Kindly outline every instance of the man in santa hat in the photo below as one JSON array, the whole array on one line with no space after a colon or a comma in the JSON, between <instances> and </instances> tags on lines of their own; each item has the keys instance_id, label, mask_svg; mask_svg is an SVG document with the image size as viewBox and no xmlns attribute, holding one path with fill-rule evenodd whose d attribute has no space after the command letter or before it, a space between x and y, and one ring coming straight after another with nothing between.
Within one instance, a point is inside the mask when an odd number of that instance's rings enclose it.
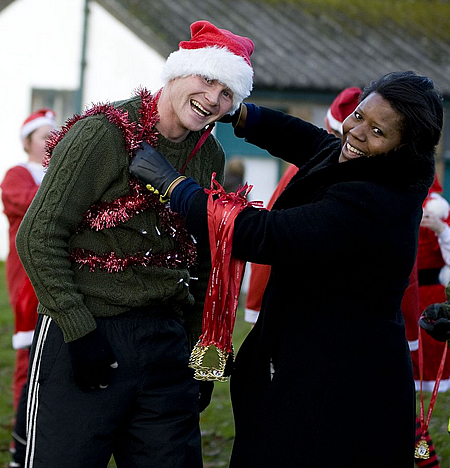
<instances>
[{"instance_id":1,"label":"man in santa hat","mask_svg":"<svg viewBox=\"0 0 450 468\"><path fill-rule=\"evenodd\" d=\"M9 223L9 251L6 263L6 278L10 303L14 313L15 329L11 344L16 351L16 363L13 378L13 407L17 414L20 399L27 377L29 354L37 318L37 307L38 303L34 290L18 256L15 243L17 231L24 216L44 177L44 169L42 165L42 161L45 154L45 143L51 131L55 129L55 113L50 109L43 108L33 112L22 124L20 135L24 149L27 154L27 162L10 168L7 172L0 186L4 211ZM11 466L22 466L17 460L24 459L24 448L25 428L21 410L13 436L15 440L12 448L15 461Z\"/></svg>"},{"instance_id":2,"label":"man in santa hat","mask_svg":"<svg viewBox=\"0 0 450 468\"><path fill-rule=\"evenodd\" d=\"M203 305L210 269L210 252L198 250L194 239L185 231L183 220L159 201L165 194L154 195L128 172L133 151L144 141L158 147L182 173L192 177L205 187L210 185L213 172L222 183L225 159L223 149L211 132L214 122L237 109L252 90L253 72L250 60L254 47L251 40L216 27L207 21L198 21L191 25L191 39L180 43L179 48L168 57L163 70L164 87L153 94L142 88L134 98L112 104L100 104L71 119L49 140L46 176L18 232L17 250L39 298L39 316L31 354L32 369L29 376L27 466L38 468L106 468L112 454L118 467L202 467L199 422L199 411L207 405L211 396L211 385L197 382L188 366L189 353L201 334Z\"/></svg>"}]
</instances>

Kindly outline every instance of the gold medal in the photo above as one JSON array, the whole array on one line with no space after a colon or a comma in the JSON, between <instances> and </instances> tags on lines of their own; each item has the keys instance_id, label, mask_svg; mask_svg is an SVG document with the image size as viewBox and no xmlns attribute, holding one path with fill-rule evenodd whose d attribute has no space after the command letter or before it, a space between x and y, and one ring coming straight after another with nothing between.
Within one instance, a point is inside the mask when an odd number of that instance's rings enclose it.
<instances>
[{"instance_id":1,"label":"gold medal","mask_svg":"<svg viewBox=\"0 0 450 468\"><path fill-rule=\"evenodd\" d=\"M427 440L422 439L416 444L414 456L417 459L425 460L430 458L430 453L428 445L426 441Z\"/></svg>"}]
</instances>

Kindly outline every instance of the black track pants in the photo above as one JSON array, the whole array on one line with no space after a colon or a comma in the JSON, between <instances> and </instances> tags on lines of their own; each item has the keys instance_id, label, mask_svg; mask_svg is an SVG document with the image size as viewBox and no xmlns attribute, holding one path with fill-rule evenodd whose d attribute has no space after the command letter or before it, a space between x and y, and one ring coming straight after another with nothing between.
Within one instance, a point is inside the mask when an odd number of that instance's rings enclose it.
<instances>
[{"instance_id":1,"label":"black track pants","mask_svg":"<svg viewBox=\"0 0 450 468\"><path fill-rule=\"evenodd\" d=\"M119 364L108 387L87 392L80 390L74 382L67 348L59 328L49 317L40 315L31 352L27 414L27 468L105 468L113 454L119 468L197 468L202 467L198 409L198 385L187 365L189 353L184 329L178 319L164 317L156 314L131 311L116 317L97 319L98 329L109 340Z\"/></svg>"}]
</instances>

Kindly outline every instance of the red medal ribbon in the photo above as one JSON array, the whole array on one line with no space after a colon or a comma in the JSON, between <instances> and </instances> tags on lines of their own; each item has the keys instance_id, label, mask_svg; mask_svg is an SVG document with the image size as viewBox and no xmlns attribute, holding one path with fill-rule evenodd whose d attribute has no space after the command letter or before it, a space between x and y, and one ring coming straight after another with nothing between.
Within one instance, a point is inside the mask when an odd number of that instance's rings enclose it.
<instances>
[{"instance_id":1,"label":"red medal ribbon","mask_svg":"<svg viewBox=\"0 0 450 468\"><path fill-rule=\"evenodd\" d=\"M209 125L209 126L201 136L199 140L195 146L193 150L179 172L183 174L187 166L191 160L198 151L202 146L210 134L215 124L213 123Z\"/></svg>"},{"instance_id":2,"label":"red medal ribbon","mask_svg":"<svg viewBox=\"0 0 450 468\"><path fill-rule=\"evenodd\" d=\"M420 409L420 418L421 430L422 434L421 439L425 440L431 417L437 397L438 390L442 375L447 354L447 343L444 343L444 348L440 364L436 378L428 410L426 422L425 420L425 416L423 394L423 368L424 364L423 353L422 340L421 336L422 332L421 328L419 326L419 346L418 350L419 354L419 363L420 385L420 396L421 400Z\"/></svg>"},{"instance_id":3,"label":"red medal ribbon","mask_svg":"<svg viewBox=\"0 0 450 468\"><path fill-rule=\"evenodd\" d=\"M249 202L246 198L252 187L246 184L234 193L226 193L222 186L215 180L214 172L211 181L211 190L204 190L208 195L207 214L212 267L203 312L202 335L192 351L188 366L195 370L194 377L199 380L209 380L226 381L225 369L227 360L233 357L232 337L235 321L239 295L245 267L245 261L232 257L232 246L235 220L239 213L248 206L262 207L262 202ZM212 345L216 348L218 359L218 366L208 366L204 364L204 359L208 350Z\"/></svg>"},{"instance_id":4,"label":"red medal ribbon","mask_svg":"<svg viewBox=\"0 0 450 468\"><path fill-rule=\"evenodd\" d=\"M211 189L205 192L209 194L207 207L208 217L208 225L212 267L204 307L202 333L200 340L200 346L206 346L213 345L217 348L227 353L232 353L232 335L235 321L239 295L245 267L245 261L231 257L235 219L242 210L248 206L262 206L262 202L248 202L246 197L252 188L246 184L234 193L226 193L222 186L216 181L214 172L211 183Z\"/></svg>"}]
</instances>

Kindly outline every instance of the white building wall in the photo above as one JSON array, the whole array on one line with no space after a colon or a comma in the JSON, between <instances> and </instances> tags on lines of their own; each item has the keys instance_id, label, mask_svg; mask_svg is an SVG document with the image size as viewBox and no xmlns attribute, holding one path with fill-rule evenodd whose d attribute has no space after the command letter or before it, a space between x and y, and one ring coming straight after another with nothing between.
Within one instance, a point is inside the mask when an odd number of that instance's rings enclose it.
<instances>
[{"instance_id":1,"label":"white building wall","mask_svg":"<svg viewBox=\"0 0 450 468\"><path fill-rule=\"evenodd\" d=\"M16 0L0 12L0 65L1 69L0 78L0 139L2 147L2 156L0 160L0 179L2 180L7 169L27 159L22 147L19 135L21 124L31 111L31 90L36 87L74 89L78 86L78 58L80 54L81 43L80 36L82 28L82 0L61 1L55 0ZM7 221L1 205L0 226L0 259L5 259L7 254Z\"/></svg>"},{"instance_id":2,"label":"white building wall","mask_svg":"<svg viewBox=\"0 0 450 468\"><path fill-rule=\"evenodd\" d=\"M27 160L19 138L20 126L31 111L32 88L76 90L79 86L82 39L84 19L84 0L16 0L0 12L0 120L0 140L2 144L2 156L0 160L0 181L8 168ZM157 54L95 2L90 2L90 8L83 108L93 103L124 99L132 95L134 90L143 85L152 92L161 86L160 72L165 59ZM0 260L6 259L8 250L7 221L0 202Z\"/></svg>"},{"instance_id":3,"label":"white building wall","mask_svg":"<svg viewBox=\"0 0 450 468\"><path fill-rule=\"evenodd\" d=\"M135 90L142 86L153 92L157 91L162 85L161 72L165 59L150 48L131 31L107 12L97 3L92 2L90 7L88 45L84 99L87 104L125 99L133 95Z\"/></svg>"}]
</instances>

